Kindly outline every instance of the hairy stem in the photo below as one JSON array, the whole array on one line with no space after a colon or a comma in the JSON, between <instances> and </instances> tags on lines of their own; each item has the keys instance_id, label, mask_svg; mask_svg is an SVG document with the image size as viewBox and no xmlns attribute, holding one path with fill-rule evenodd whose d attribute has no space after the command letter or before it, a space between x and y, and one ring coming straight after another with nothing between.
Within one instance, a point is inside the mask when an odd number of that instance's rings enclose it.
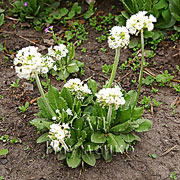
<instances>
[{"instance_id":1,"label":"hairy stem","mask_svg":"<svg viewBox=\"0 0 180 180\"><path fill-rule=\"evenodd\" d=\"M134 108L137 104L139 97L142 84L143 73L144 59L144 41L143 28L141 31L141 50L142 54L141 63L141 68L139 78L139 84L136 100L134 106Z\"/></svg>"},{"instance_id":2,"label":"hairy stem","mask_svg":"<svg viewBox=\"0 0 180 180\"><path fill-rule=\"evenodd\" d=\"M119 60L120 54L120 48L119 46L116 50L115 60L114 61L113 68L110 79L108 84L108 88L111 88L113 81L115 77L116 72Z\"/></svg>"}]
</instances>

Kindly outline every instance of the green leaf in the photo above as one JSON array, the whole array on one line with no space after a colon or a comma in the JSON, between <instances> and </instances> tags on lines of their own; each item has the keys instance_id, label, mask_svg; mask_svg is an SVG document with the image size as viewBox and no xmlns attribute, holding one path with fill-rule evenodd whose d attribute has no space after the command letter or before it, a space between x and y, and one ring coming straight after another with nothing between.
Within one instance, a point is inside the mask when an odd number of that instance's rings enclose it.
<instances>
[{"instance_id":1,"label":"green leaf","mask_svg":"<svg viewBox=\"0 0 180 180\"><path fill-rule=\"evenodd\" d=\"M170 10L168 9L164 10L162 12L162 17L164 18L165 22L168 22L166 23L170 22L171 18Z\"/></svg>"},{"instance_id":2,"label":"green leaf","mask_svg":"<svg viewBox=\"0 0 180 180\"><path fill-rule=\"evenodd\" d=\"M111 133L109 133L107 138L108 144L109 147L112 148L113 151L123 153L125 149L126 145L124 141L120 135L115 135Z\"/></svg>"},{"instance_id":3,"label":"green leaf","mask_svg":"<svg viewBox=\"0 0 180 180\"><path fill-rule=\"evenodd\" d=\"M147 119L142 119L145 121L140 124L139 123L139 127L134 129L136 130L134 131L138 132L142 132L149 131L150 130L152 126L152 122L151 121Z\"/></svg>"},{"instance_id":4,"label":"green leaf","mask_svg":"<svg viewBox=\"0 0 180 180\"><path fill-rule=\"evenodd\" d=\"M138 38L134 38L130 41L129 45L129 49L130 48L138 47L137 46L139 42L139 39Z\"/></svg>"},{"instance_id":5,"label":"green leaf","mask_svg":"<svg viewBox=\"0 0 180 180\"><path fill-rule=\"evenodd\" d=\"M82 118L78 118L74 120L73 124L73 128L76 130L82 130L83 126L83 119Z\"/></svg>"},{"instance_id":6,"label":"green leaf","mask_svg":"<svg viewBox=\"0 0 180 180\"><path fill-rule=\"evenodd\" d=\"M121 15L117 15L116 17L115 15L115 20L119 25L120 26L125 26L126 23L126 19Z\"/></svg>"},{"instance_id":7,"label":"green leaf","mask_svg":"<svg viewBox=\"0 0 180 180\"><path fill-rule=\"evenodd\" d=\"M111 132L117 133L115 132L119 133L117 132L122 132L126 130L129 126L130 125L130 121L127 121L127 122L120 124L119 124L115 126L110 129L110 133Z\"/></svg>"},{"instance_id":8,"label":"green leaf","mask_svg":"<svg viewBox=\"0 0 180 180\"><path fill-rule=\"evenodd\" d=\"M67 102L68 106L68 107L72 109L73 103L73 99L71 94L68 89L64 87L62 90L60 95L62 95L60 96L64 98L63 99Z\"/></svg>"},{"instance_id":9,"label":"green leaf","mask_svg":"<svg viewBox=\"0 0 180 180\"><path fill-rule=\"evenodd\" d=\"M108 148L107 145L104 145L101 150L102 155L104 159L106 162L110 162L112 160L112 156L113 154L112 149Z\"/></svg>"},{"instance_id":10,"label":"green leaf","mask_svg":"<svg viewBox=\"0 0 180 180\"><path fill-rule=\"evenodd\" d=\"M43 134L37 139L37 143L40 143L50 140L48 136L49 134L49 132L47 132Z\"/></svg>"},{"instance_id":11,"label":"green leaf","mask_svg":"<svg viewBox=\"0 0 180 180\"><path fill-rule=\"evenodd\" d=\"M67 60L67 64L69 64L74 57L75 55L75 49L73 43L69 43L71 44L68 46L68 51L69 51ZM71 34L71 31L67 31L70 32Z\"/></svg>"},{"instance_id":12,"label":"green leaf","mask_svg":"<svg viewBox=\"0 0 180 180\"><path fill-rule=\"evenodd\" d=\"M168 2L167 4L166 0L161 0L155 5L157 9L161 9L169 7L168 6Z\"/></svg>"},{"instance_id":13,"label":"green leaf","mask_svg":"<svg viewBox=\"0 0 180 180\"><path fill-rule=\"evenodd\" d=\"M68 63L67 70L69 73L74 73L79 71L79 68L75 61L71 61L71 62L69 65Z\"/></svg>"},{"instance_id":14,"label":"green leaf","mask_svg":"<svg viewBox=\"0 0 180 180\"><path fill-rule=\"evenodd\" d=\"M88 87L94 94L97 93L97 84L95 80L89 79L88 82Z\"/></svg>"},{"instance_id":15,"label":"green leaf","mask_svg":"<svg viewBox=\"0 0 180 180\"><path fill-rule=\"evenodd\" d=\"M4 14L1 14L0 17L0 26L4 24Z\"/></svg>"},{"instance_id":16,"label":"green leaf","mask_svg":"<svg viewBox=\"0 0 180 180\"><path fill-rule=\"evenodd\" d=\"M39 98L38 101L37 101L40 113L40 117L41 116L45 118L52 119L52 116L49 112L45 104L44 103L43 99L41 98Z\"/></svg>"},{"instance_id":17,"label":"green leaf","mask_svg":"<svg viewBox=\"0 0 180 180\"><path fill-rule=\"evenodd\" d=\"M69 167L74 168L78 167L80 165L81 161L81 156L78 149L77 149L71 153L68 153L67 156L66 161Z\"/></svg>"},{"instance_id":18,"label":"green leaf","mask_svg":"<svg viewBox=\"0 0 180 180\"><path fill-rule=\"evenodd\" d=\"M178 26L174 26L174 30L178 32L180 32L180 27Z\"/></svg>"},{"instance_id":19,"label":"green leaf","mask_svg":"<svg viewBox=\"0 0 180 180\"><path fill-rule=\"evenodd\" d=\"M0 155L3 155L1 156L8 154L8 149L0 149Z\"/></svg>"},{"instance_id":20,"label":"green leaf","mask_svg":"<svg viewBox=\"0 0 180 180\"><path fill-rule=\"evenodd\" d=\"M144 109L143 107L135 107L132 112L131 115L132 120L136 120L142 117Z\"/></svg>"},{"instance_id":21,"label":"green leaf","mask_svg":"<svg viewBox=\"0 0 180 180\"><path fill-rule=\"evenodd\" d=\"M59 92L58 89L52 86L51 85L48 91L48 99L50 104L54 111L57 109L61 110L64 109L66 110L67 108L67 102L64 100L65 99L59 96Z\"/></svg>"},{"instance_id":22,"label":"green leaf","mask_svg":"<svg viewBox=\"0 0 180 180\"><path fill-rule=\"evenodd\" d=\"M82 157L82 158L84 161L85 162L89 165L92 166L94 166L96 162L96 160L95 156L93 152L91 152L87 153L89 152L83 152Z\"/></svg>"},{"instance_id":23,"label":"green leaf","mask_svg":"<svg viewBox=\"0 0 180 180\"><path fill-rule=\"evenodd\" d=\"M82 106L88 106L93 100L93 96L89 96L89 97L84 100L86 101L83 101Z\"/></svg>"},{"instance_id":24,"label":"green leaf","mask_svg":"<svg viewBox=\"0 0 180 180\"><path fill-rule=\"evenodd\" d=\"M129 143L135 141L136 140L140 141L140 138L132 133L127 133L129 134L121 134L121 136L123 139L125 141Z\"/></svg>"},{"instance_id":25,"label":"green leaf","mask_svg":"<svg viewBox=\"0 0 180 180\"><path fill-rule=\"evenodd\" d=\"M0 8L0 13L2 13L6 10Z\"/></svg>"},{"instance_id":26,"label":"green leaf","mask_svg":"<svg viewBox=\"0 0 180 180\"><path fill-rule=\"evenodd\" d=\"M51 121L46 120L48 119L43 118L39 118L37 119L32 120L31 119L30 124L36 126L37 128L37 129L41 130L48 129L51 127L49 126L53 124L53 122Z\"/></svg>"},{"instance_id":27,"label":"green leaf","mask_svg":"<svg viewBox=\"0 0 180 180\"><path fill-rule=\"evenodd\" d=\"M125 11L121 11L122 16L126 18L127 19L129 19L130 18L128 13Z\"/></svg>"},{"instance_id":28,"label":"green leaf","mask_svg":"<svg viewBox=\"0 0 180 180\"><path fill-rule=\"evenodd\" d=\"M126 95L127 97L125 99L126 102L125 105L123 105L122 109L128 109L129 107L133 107L135 103L137 94L138 93L134 90L129 91Z\"/></svg>"},{"instance_id":29,"label":"green leaf","mask_svg":"<svg viewBox=\"0 0 180 180\"><path fill-rule=\"evenodd\" d=\"M105 143L106 141L106 139L105 134L99 131L98 131L94 133L93 133L91 137L91 141L95 143Z\"/></svg>"},{"instance_id":30,"label":"green leaf","mask_svg":"<svg viewBox=\"0 0 180 180\"><path fill-rule=\"evenodd\" d=\"M92 142L86 142L82 145L84 146L84 150L87 151L95 151L99 149L101 147L97 144Z\"/></svg>"},{"instance_id":31,"label":"green leaf","mask_svg":"<svg viewBox=\"0 0 180 180\"><path fill-rule=\"evenodd\" d=\"M119 109L117 112L117 114L116 118L117 122L122 123L123 123L131 119L131 108L124 110Z\"/></svg>"}]
</instances>

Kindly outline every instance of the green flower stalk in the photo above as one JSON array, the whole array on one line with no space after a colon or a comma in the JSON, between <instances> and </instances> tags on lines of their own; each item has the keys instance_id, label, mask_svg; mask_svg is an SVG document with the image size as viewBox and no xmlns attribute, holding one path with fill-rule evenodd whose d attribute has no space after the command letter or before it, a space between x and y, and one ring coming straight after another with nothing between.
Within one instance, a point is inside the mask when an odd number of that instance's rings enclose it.
<instances>
[{"instance_id":1,"label":"green flower stalk","mask_svg":"<svg viewBox=\"0 0 180 180\"><path fill-rule=\"evenodd\" d=\"M139 84L137 94L136 100L134 106L134 108L137 104L139 97L142 84L143 74L144 59L144 40L143 29L141 29L141 51L142 55L141 62L141 68L139 78Z\"/></svg>"},{"instance_id":2,"label":"green flower stalk","mask_svg":"<svg viewBox=\"0 0 180 180\"><path fill-rule=\"evenodd\" d=\"M114 62L112 71L110 79L108 84L108 88L111 88L113 81L115 77L116 72L119 60L120 54L120 48L119 46L116 50L116 53Z\"/></svg>"},{"instance_id":3,"label":"green flower stalk","mask_svg":"<svg viewBox=\"0 0 180 180\"><path fill-rule=\"evenodd\" d=\"M110 79L108 84L108 88L111 88L112 84L114 80L118 64L120 55L120 50L121 48L125 48L129 43L130 36L128 31L126 27L122 26L123 27L118 26L114 26L110 31L110 36L108 38L108 43L110 48L112 49L116 49L116 53L114 63L113 68Z\"/></svg>"},{"instance_id":4,"label":"green flower stalk","mask_svg":"<svg viewBox=\"0 0 180 180\"><path fill-rule=\"evenodd\" d=\"M147 16L146 14L149 13L146 11L139 11L138 13L133 15L127 20L126 25L127 29L129 30L130 34L133 34L137 36L139 33L140 31L141 35L141 50L142 52L141 67L139 79L139 85L136 99L133 109L137 104L140 93L142 82L143 73L144 59L144 34L143 36L144 29L147 29L148 31L152 31L154 27L154 22L157 22L157 19L152 15Z\"/></svg>"},{"instance_id":5,"label":"green flower stalk","mask_svg":"<svg viewBox=\"0 0 180 180\"><path fill-rule=\"evenodd\" d=\"M35 73L35 77L38 88L41 95L43 101L48 110L52 117L56 117L56 115L50 106L46 98L41 84L40 81L39 77L37 73Z\"/></svg>"}]
</instances>

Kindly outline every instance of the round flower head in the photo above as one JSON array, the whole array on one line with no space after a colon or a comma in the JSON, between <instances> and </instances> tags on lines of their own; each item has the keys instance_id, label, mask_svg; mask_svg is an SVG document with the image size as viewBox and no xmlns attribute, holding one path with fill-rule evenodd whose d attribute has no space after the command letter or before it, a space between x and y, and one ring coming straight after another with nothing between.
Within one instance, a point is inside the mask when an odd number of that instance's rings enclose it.
<instances>
[{"instance_id":1,"label":"round flower head","mask_svg":"<svg viewBox=\"0 0 180 180\"><path fill-rule=\"evenodd\" d=\"M35 77L35 73L40 74L42 73L43 74L47 73L49 71L49 67L52 66L53 62L46 59L42 57L42 55L38 52L38 48L33 46L29 46L25 48L23 48L18 51L14 60L15 69L18 76L20 78L30 79L30 77Z\"/></svg>"},{"instance_id":2,"label":"round flower head","mask_svg":"<svg viewBox=\"0 0 180 180\"><path fill-rule=\"evenodd\" d=\"M87 84L83 85L83 83L80 79L76 78L75 79L71 79L63 86L70 90L72 94L77 96L78 99L84 99L84 95L89 94L91 94L91 90L89 89L88 88Z\"/></svg>"},{"instance_id":3,"label":"round flower head","mask_svg":"<svg viewBox=\"0 0 180 180\"><path fill-rule=\"evenodd\" d=\"M130 36L128 31L126 27L122 26L123 27L118 26L114 26L110 31L110 36L108 38L108 43L110 48L115 49L119 47L121 48L126 47L129 43Z\"/></svg>"},{"instance_id":4,"label":"round flower head","mask_svg":"<svg viewBox=\"0 0 180 180\"><path fill-rule=\"evenodd\" d=\"M114 87L116 88L106 88L102 89L96 94L97 98L97 102L100 102L103 107L105 106L109 106L111 105L116 107L116 109L118 109L120 105L124 105L125 103L125 101L122 93L120 87L116 86Z\"/></svg>"},{"instance_id":5,"label":"round flower head","mask_svg":"<svg viewBox=\"0 0 180 180\"><path fill-rule=\"evenodd\" d=\"M50 144L53 148L55 152L61 151L60 150L60 146L61 146L66 150L68 150L68 148L65 142L65 139L70 137L70 132L66 129L70 129L69 125L64 123L62 125L58 124L53 124L50 126L49 137L51 140L51 144Z\"/></svg>"},{"instance_id":6,"label":"round flower head","mask_svg":"<svg viewBox=\"0 0 180 180\"><path fill-rule=\"evenodd\" d=\"M147 16L146 17L147 12L145 11L139 11L138 13L131 16L130 19L127 20L126 25L127 28L131 34L133 34L138 35L139 31L141 31L143 29L147 29L148 31L152 31L154 27L154 24L153 23L157 21L155 17L153 15Z\"/></svg>"},{"instance_id":7,"label":"round flower head","mask_svg":"<svg viewBox=\"0 0 180 180\"><path fill-rule=\"evenodd\" d=\"M61 58L66 57L66 56L68 52L68 50L65 45L61 44L60 45L48 48L48 55L56 60L61 60Z\"/></svg>"}]
</instances>

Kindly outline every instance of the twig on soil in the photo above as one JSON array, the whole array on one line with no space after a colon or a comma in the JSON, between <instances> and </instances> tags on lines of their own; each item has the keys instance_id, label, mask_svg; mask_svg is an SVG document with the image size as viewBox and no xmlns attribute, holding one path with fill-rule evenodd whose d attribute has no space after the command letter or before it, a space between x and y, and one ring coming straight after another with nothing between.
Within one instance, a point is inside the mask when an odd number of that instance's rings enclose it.
<instances>
[{"instance_id":1,"label":"twig on soil","mask_svg":"<svg viewBox=\"0 0 180 180\"><path fill-rule=\"evenodd\" d=\"M176 108L180 103L180 96L176 102Z\"/></svg>"},{"instance_id":2,"label":"twig on soil","mask_svg":"<svg viewBox=\"0 0 180 180\"><path fill-rule=\"evenodd\" d=\"M37 101L40 97L38 97L30 101L30 104L32 104Z\"/></svg>"},{"instance_id":3,"label":"twig on soil","mask_svg":"<svg viewBox=\"0 0 180 180\"><path fill-rule=\"evenodd\" d=\"M11 20L15 21L19 21L19 19L16 19L11 17L5 16L5 18Z\"/></svg>"},{"instance_id":4,"label":"twig on soil","mask_svg":"<svg viewBox=\"0 0 180 180\"><path fill-rule=\"evenodd\" d=\"M152 101L151 103L150 101L151 110L152 116L154 116L153 105Z\"/></svg>"},{"instance_id":5,"label":"twig on soil","mask_svg":"<svg viewBox=\"0 0 180 180\"><path fill-rule=\"evenodd\" d=\"M161 156L164 156L173 150L178 146L176 145L175 145L169 149L162 154Z\"/></svg>"}]
</instances>

